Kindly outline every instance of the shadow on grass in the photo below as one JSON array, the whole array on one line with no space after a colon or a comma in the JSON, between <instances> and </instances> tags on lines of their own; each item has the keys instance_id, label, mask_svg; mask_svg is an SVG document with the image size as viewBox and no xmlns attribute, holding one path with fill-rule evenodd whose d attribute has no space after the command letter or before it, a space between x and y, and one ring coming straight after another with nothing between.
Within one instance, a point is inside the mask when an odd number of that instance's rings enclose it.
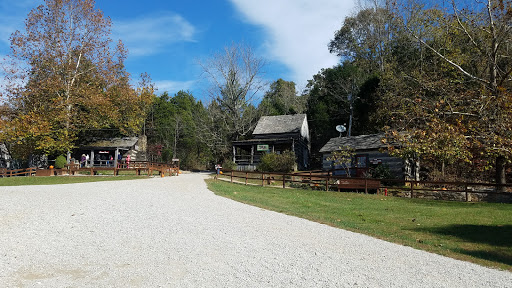
<instances>
[{"instance_id":1,"label":"shadow on grass","mask_svg":"<svg viewBox=\"0 0 512 288\"><path fill-rule=\"evenodd\" d=\"M464 240L470 242L486 244L494 246L498 246L512 248L512 225L497 225L493 226L483 225L471 225L468 224L464 225L451 225L443 227L431 229L428 229L428 232L433 233L450 236L453 236Z\"/></svg>"},{"instance_id":2,"label":"shadow on grass","mask_svg":"<svg viewBox=\"0 0 512 288\"><path fill-rule=\"evenodd\" d=\"M496 262L502 263L507 265L512 266L512 252L508 251L493 251L473 250L461 249L457 249L456 252L467 255L477 258L491 261Z\"/></svg>"},{"instance_id":3,"label":"shadow on grass","mask_svg":"<svg viewBox=\"0 0 512 288\"><path fill-rule=\"evenodd\" d=\"M489 250L475 250L460 248L454 250L456 252L478 258L497 262L512 266L512 225L497 225L493 226L483 225L452 225L431 229L423 228L417 229L430 233L456 237L469 243L482 244L493 246L493 248Z\"/></svg>"}]
</instances>

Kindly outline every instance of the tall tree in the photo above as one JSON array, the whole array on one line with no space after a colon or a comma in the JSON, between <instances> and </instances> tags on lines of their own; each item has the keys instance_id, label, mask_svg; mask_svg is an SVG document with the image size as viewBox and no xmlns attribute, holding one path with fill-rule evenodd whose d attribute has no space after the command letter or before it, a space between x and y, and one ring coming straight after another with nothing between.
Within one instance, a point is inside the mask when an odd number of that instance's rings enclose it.
<instances>
[{"instance_id":1,"label":"tall tree","mask_svg":"<svg viewBox=\"0 0 512 288\"><path fill-rule=\"evenodd\" d=\"M30 12L26 21L24 31L16 31L11 37L11 51L7 65L5 89L12 117L3 132L3 138L15 144L28 154L34 151L42 153L62 153L73 148L79 131L108 127L117 127L127 134L138 132L145 110L152 96L151 86L146 76L144 82L147 86L136 92L129 83L130 77L123 64L127 54L120 40L113 50L110 35L111 20L96 9L94 0L46 0L44 4L37 7Z\"/></svg>"},{"instance_id":2,"label":"tall tree","mask_svg":"<svg viewBox=\"0 0 512 288\"><path fill-rule=\"evenodd\" d=\"M389 55L390 51L389 47L396 24L391 11L387 8L388 4L381 5L377 1L373 3L373 7L366 7L361 9L356 15L345 18L344 22L341 28L335 32L334 39L331 40L328 46L330 52L342 57L343 61L357 62L357 65L366 73L371 75L378 71L383 72L385 69L386 59Z\"/></svg>"},{"instance_id":3,"label":"tall tree","mask_svg":"<svg viewBox=\"0 0 512 288\"><path fill-rule=\"evenodd\" d=\"M231 141L241 139L247 136L254 128L257 121L258 113L253 104L256 101L260 91L265 87L265 83L262 78L264 65L264 61L256 56L250 47L242 44L232 44L231 46L225 47L223 51L215 54L210 58L200 63L204 73L210 82L209 94L212 102L208 107L209 113L215 114L209 116L210 120L214 121L216 125L222 125L223 129L217 131L225 131L227 135L221 136L227 139L228 143L222 146L225 152L223 157L228 158L229 148ZM204 131L214 131L212 127L205 127ZM213 124L211 121L205 123Z\"/></svg>"},{"instance_id":4,"label":"tall tree","mask_svg":"<svg viewBox=\"0 0 512 288\"><path fill-rule=\"evenodd\" d=\"M264 115L270 116L296 114L304 113L305 109L305 102L306 96L298 96L297 93L295 83L291 81L286 81L282 79L279 79L270 85L270 89L265 93L263 98L258 107L263 116Z\"/></svg>"},{"instance_id":5,"label":"tall tree","mask_svg":"<svg viewBox=\"0 0 512 288\"><path fill-rule=\"evenodd\" d=\"M439 143L448 154L438 156L442 159L453 157L463 160L496 159L488 163L487 167L495 167L497 183L505 183L505 164L508 159L512 159L511 110L509 104L512 98L511 91L512 56L508 44L512 39L512 1L488 0L486 1L450 1L446 7L425 6L422 2L409 1L395 10L395 15L402 17L405 29L410 35L411 43L418 43L416 50L422 62L429 65L419 65L423 69L405 70L396 74L398 81L394 81L395 86L405 89L393 89L400 92L393 97L395 105L391 111L389 106L385 110L400 113L402 117L390 116L395 119L393 126L416 131L411 134L414 139L430 139L417 150L425 150L432 155L436 152L425 148L437 146L430 143ZM405 87L399 83L410 84Z\"/></svg>"},{"instance_id":6,"label":"tall tree","mask_svg":"<svg viewBox=\"0 0 512 288\"><path fill-rule=\"evenodd\" d=\"M205 112L201 102L196 102L195 98L188 92L180 91L171 98L167 92L156 98L153 105L150 123L150 132L149 141L151 145L151 158L158 161L169 161L173 158L180 158L180 165L186 169L199 169L203 163L205 158L208 158L209 151L201 140L201 136L198 129L199 123L203 120Z\"/></svg>"}]
</instances>

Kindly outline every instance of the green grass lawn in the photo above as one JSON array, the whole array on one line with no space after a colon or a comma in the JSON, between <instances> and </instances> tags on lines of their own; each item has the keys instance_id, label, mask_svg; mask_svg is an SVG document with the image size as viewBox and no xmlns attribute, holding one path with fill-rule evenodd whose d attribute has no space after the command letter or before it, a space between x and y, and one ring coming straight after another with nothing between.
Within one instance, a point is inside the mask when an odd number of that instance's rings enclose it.
<instances>
[{"instance_id":1,"label":"green grass lawn","mask_svg":"<svg viewBox=\"0 0 512 288\"><path fill-rule=\"evenodd\" d=\"M218 181L208 180L208 187L218 195L259 207L303 218L348 230L369 235L377 238L458 259L472 262L483 265L512 271L512 204L454 202L390 197L352 193L328 192L322 191L249 186Z\"/></svg>"},{"instance_id":2,"label":"green grass lawn","mask_svg":"<svg viewBox=\"0 0 512 288\"><path fill-rule=\"evenodd\" d=\"M144 179L148 178L147 176L125 175L121 175L119 176L104 177L100 176L61 176L39 177L18 177L0 178L0 186L11 186L34 185L52 185L61 184L82 183L89 182L110 181L129 180L140 179Z\"/></svg>"}]
</instances>

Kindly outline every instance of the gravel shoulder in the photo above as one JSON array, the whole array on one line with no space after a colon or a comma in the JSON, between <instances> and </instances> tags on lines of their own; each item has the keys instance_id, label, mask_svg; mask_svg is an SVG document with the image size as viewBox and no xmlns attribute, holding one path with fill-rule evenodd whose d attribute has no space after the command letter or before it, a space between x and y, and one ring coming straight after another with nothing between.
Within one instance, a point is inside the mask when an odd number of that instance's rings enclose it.
<instances>
[{"instance_id":1,"label":"gravel shoulder","mask_svg":"<svg viewBox=\"0 0 512 288\"><path fill-rule=\"evenodd\" d=\"M178 177L155 178L143 180L104 182L43 186L0 187L0 287L512 287L512 272L491 269L394 244L355 233L239 203L213 194L202 180L208 176L201 174L183 174Z\"/></svg>"}]
</instances>

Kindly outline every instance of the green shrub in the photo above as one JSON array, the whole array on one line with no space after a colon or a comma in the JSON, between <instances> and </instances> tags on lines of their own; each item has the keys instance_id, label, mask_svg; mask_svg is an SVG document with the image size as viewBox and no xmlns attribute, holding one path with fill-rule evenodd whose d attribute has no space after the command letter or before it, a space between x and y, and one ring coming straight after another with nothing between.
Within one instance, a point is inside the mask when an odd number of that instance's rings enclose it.
<instances>
[{"instance_id":1,"label":"green shrub","mask_svg":"<svg viewBox=\"0 0 512 288\"><path fill-rule=\"evenodd\" d=\"M222 166L223 169L228 170L236 170L237 166L234 162L230 160L227 160L223 162L221 166Z\"/></svg>"},{"instance_id":2,"label":"green shrub","mask_svg":"<svg viewBox=\"0 0 512 288\"><path fill-rule=\"evenodd\" d=\"M67 163L66 158L65 156L61 155L57 157L55 161L55 168L60 169L64 168Z\"/></svg>"},{"instance_id":3,"label":"green shrub","mask_svg":"<svg viewBox=\"0 0 512 288\"><path fill-rule=\"evenodd\" d=\"M283 172L285 173L290 172L294 169L295 163L295 154L290 151L286 151L282 154L270 153L264 154L261 159L261 163L258 165L257 170L263 172Z\"/></svg>"},{"instance_id":4,"label":"green shrub","mask_svg":"<svg viewBox=\"0 0 512 288\"><path fill-rule=\"evenodd\" d=\"M370 169L370 174L371 178L380 179L390 179L394 178L392 174L388 165L384 164L380 164L375 167Z\"/></svg>"}]
</instances>

